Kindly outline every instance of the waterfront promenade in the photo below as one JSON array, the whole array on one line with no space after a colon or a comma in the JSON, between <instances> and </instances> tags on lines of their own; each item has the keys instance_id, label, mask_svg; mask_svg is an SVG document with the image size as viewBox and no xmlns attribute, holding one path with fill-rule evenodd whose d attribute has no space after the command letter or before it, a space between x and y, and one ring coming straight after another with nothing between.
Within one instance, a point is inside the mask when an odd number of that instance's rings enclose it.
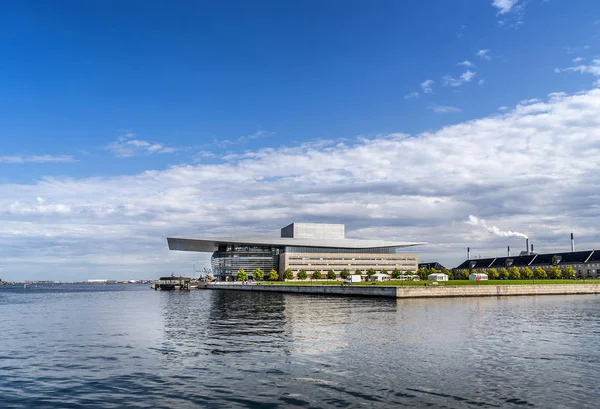
<instances>
[{"instance_id":1,"label":"waterfront promenade","mask_svg":"<svg viewBox=\"0 0 600 409\"><path fill-rule=\"evenodd\" d=\"M306 294L315 294L349 296L359 296L389 298L433 298L466 297L515 296L538 295L565 295L588 294L600 294L600 283L562 284L543 284L497 285L434 285L420 286L344 285L312 285L256 284L240 284L218 283L204 287L213 290L228 290L264 292Z\"/></svg>"}]
</instances>

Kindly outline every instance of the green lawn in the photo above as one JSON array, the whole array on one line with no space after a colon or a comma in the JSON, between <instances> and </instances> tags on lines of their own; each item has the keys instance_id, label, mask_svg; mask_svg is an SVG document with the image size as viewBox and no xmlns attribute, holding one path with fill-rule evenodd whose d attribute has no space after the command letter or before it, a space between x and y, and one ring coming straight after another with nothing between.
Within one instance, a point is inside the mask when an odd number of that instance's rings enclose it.
<instances>
[{"instance_id":1,"label":"green lawn","mask_svg":"<svg viewBox=\"0 0 600 409\"><path fill-rule=\"evenodd\" d=\"M439 282L437 286L451 286L474 285L500 285L549 284L586 284L595 283L600 284L600 279L588 279L584 280L564 279L535 279L535 281L529 280L486 280L478 282L469 280L451 280L447 282ZM384 286L424 286L425 284L432 285L431 281L407 281L391 280L393 281L371 283L369 282L354 283L349 285L360 286L369 286L373 285ZM342 285L342 281L326 280L313 281L309 280L293 281L264 282L260 285Z\"/></svg>"}]
</instances>

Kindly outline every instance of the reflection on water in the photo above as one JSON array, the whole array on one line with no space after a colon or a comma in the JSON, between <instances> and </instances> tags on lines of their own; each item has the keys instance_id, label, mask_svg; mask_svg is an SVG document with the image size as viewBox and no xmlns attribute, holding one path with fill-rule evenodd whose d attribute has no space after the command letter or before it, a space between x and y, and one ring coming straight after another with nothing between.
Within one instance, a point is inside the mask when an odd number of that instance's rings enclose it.
<instances>
[{"instance_id":1,"label":"reflection on water","mask_svg":"<svg viewBox=\"0 0 600 409\"><path fill-rule=\"evenodd\" d=\"M86 286L36 289L0 288L0 408L140 407L156 408L237 407L385 407L389 406L462 408L467 407L596 407L600 397L600 319L600 299L596 296L561 296L465 299L395 300L220 291L154 292L143 286Z\"/></svg>"}]
</instances>

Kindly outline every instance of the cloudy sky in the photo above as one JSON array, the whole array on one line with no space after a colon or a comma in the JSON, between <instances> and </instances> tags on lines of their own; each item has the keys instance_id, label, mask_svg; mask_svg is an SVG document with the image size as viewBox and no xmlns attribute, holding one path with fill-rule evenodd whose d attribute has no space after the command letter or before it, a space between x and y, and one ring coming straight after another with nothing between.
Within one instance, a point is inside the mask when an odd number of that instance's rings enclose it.
<instances>
[{"instance_id":1,"label":"cloudy sky","mask_svg":"<svg viewBox=\"0 0 600 409\"><path fill-rule=\"evenodd\" d=\"M173 272L189 273L206 265L208 255L167 251L166 236L279 235L279 228L293 221L346 223L347 237L429 242L415 250L423 261L439 261L451 268L464 260L469 245L474 256L504 255L506 247L523 248L526 234L539 252L568 250L570 232L575 232L578 249L599 248L598 217L600 213L600 2L593 0L422 0L415 2L319 1L225 1L211 6L198 2L14 2L4 5L0 20L0 277L5 280L29 279L150 278Z\"/></svg>"}]
</instances>

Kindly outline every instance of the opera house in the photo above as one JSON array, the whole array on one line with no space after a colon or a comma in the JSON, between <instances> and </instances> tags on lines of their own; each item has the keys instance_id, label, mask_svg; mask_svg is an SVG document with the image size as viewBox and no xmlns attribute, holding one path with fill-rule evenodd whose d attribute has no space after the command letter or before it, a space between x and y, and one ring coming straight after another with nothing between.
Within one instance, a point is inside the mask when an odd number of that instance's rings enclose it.
<instances>
[{"instance_id":1,"label":"opera house","mask_svg":"<svg viewBox=\"0 0 600 409\"><path fill-rule=\"evenodd\" d=\"M277 270L281 280L284 270L290 269L295 277L300 270L305 270L309 276L318 269L325 274L331 269L338 275L344 268L351 272L358 270L365 271L372 268L379 272L384 269L390 272L396 268L404 272L410 270L414 272L418 267L417 255L400 253L401 249L426 243L377 240L345 239L345 228L344 224L293 223L281 229L281 236L272 238L266 237L200 238L167 238L169 250L203 252L212 252L211 264L213 275L222 280L230 280L236 277L239 270L244 269L250 276L258 267L267 273L273 269Z\"/></svg>"}]
</instances>

